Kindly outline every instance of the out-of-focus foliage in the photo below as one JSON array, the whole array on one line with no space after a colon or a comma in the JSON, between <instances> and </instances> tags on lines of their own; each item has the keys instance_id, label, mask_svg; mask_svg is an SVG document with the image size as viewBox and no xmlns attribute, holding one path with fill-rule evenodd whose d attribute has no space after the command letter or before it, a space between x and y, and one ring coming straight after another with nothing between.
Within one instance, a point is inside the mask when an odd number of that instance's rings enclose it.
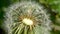
<instances>
[{"instance_id":1,"label":"out-of-focus foliage","mask_svg":"<svg viewBox=\"0 0 60 34\"><path fill-rule=\"evenodd\" d=\"M39 0L39 2L45 4L45 5L49 5L51 7L52 11L54 11L60 14L60 0Z\"/></svg>"}]
</instances>

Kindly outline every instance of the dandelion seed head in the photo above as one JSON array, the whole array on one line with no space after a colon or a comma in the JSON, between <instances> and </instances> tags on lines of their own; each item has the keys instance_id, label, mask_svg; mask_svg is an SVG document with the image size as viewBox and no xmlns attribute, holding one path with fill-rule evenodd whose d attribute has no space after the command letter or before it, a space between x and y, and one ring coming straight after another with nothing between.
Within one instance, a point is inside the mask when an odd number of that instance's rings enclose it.
<instances>
[{"instance_id":1,"label":"dandelion seed head","mask_svg":"<svg viewBox=\"0 0 60 34\"><path fill-rule=\"evenodd\" d=\"M44 7L38 3L35 2L25 1L24 2L18 2L8 7L6 11L6 15L5 15L5 18L6 20L4 21L5 24L8 32L8 34L21 34L26 27L29 30L30 29L30 30L34 30L35 34L50 34L49 31L50 30L50 26L49 27L50 23L51 22L49 18L49 15L47 14L47 10L46 9L44 9ZM29 19L24 19L24 18L29 18ZM22 20L24 23L22 23ZM28 21L29 23L27 23ZM24 24L24 23L26 23ZM32 25L32 24L34 24ZM30 20L31 19L31 20ZM25 24L26 24L26 25ZM29 26L28 26L29 25ZM31 25L31 26L30 26ZM22 31L22 32L21 31ZM38 33L37 33L38 32Z\"/></svg>"}]
</instances>

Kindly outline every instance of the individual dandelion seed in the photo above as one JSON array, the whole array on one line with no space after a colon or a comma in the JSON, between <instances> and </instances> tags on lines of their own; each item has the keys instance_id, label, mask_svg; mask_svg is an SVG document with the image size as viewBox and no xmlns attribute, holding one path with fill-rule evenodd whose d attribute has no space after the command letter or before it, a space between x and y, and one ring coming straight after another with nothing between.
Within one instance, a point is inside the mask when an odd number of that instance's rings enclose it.
<instances>
[{"instance_id":1,"label":"individual dandelion seed","mask_svg":"<svg viewBox=\"0 0 60 34\"><path fill-rule=\"evenodd\" d=\"M49 16L47 13L47 11L48 10L44 9L44 7L36 2L30 1L20 1L22 2L17 2L17 3L7 8L9 9L6 10L6 14L5 17L6 15L5 19L6 17L5 23L8 33L9 34L50 34L49 29L50 31L50 25L49 27L50 23ZM23 4L23 2L24 2L24 3Z\"/></svg>"}]
</instances>

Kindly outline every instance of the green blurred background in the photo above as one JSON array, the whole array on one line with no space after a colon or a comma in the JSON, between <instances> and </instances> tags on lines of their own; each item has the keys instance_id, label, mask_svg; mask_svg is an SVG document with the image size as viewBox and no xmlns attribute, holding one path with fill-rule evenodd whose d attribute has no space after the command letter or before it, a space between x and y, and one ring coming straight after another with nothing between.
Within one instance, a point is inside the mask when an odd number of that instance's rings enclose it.
<instances>
[{"instance_id":1,"label":"green blurred background","mask_svg":"<svg viewBox=\"0 0 60 34\"><path fill-rule=\"evenodd\" d=\"M34 0L32 1L37 1L37 2L42 4L48 9L50 14L51 14L50 18L52 22L51 25L52 23L52 29L51 34L60 34L60 0ZM5 13L3 9L5 8L3 7L8 7L9 5L14 3L15 2L19 2L21 0L0 0L0 34L5 34L6 33L3 28L2 25L4 21L4 17L3 17Z\"/></svg>"}]
</instances>

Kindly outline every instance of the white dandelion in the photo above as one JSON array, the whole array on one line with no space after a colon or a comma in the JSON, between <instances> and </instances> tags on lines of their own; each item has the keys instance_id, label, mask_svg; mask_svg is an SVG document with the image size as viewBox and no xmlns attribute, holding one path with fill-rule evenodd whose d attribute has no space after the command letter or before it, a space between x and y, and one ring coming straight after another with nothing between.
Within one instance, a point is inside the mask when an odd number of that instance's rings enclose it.
<instances>
[{"instance_id":1,"label":"white dandelion","mask_svg":"<svg viewBox=\"0 0 60 34\"><path fill-rule=\"evenodd\" d=\"M6 34L50 34L50 21L48 13L47 15L47 10L45 9L44 8L42 5L36 2L30 1L20 1L22 2L18 2L10 6L6 9L6 13L5 18L6 20L4 22L6 27L5 27L7 32L9 32Z\"/></svg>"}]
</instances>

